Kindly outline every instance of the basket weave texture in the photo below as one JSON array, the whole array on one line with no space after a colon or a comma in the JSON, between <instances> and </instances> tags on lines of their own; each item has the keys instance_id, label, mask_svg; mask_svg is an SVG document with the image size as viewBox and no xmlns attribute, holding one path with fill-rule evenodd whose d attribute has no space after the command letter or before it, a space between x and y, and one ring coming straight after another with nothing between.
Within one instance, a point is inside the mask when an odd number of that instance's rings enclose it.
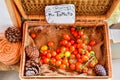
<instances>
[{"instance_id":1,"label":"basket weave texture","mask_svg":"<svg viewBox=\"0 0 120 80\"><path fill-rule=\"evenodd\" d=\"M110 16L111 12L112 14L113 9L117 4L119 0L14 0L14 1L17 6L23 17L29 19L34 19L32 18L36 19L41 18L39 17L45 15L45 10L44 12L45 6L50 5L65 4L74 4L76 9L76 16L99 16L99 17L104 15L104 17L107 16L107 17Z\"/></svg>"}]
</instances>

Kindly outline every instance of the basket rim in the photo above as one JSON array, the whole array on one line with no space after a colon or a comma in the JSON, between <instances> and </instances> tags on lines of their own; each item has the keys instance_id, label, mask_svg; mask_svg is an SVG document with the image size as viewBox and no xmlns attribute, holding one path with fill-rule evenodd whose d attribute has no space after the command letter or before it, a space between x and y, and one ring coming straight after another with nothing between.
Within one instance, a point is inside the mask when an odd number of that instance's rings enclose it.
<instances>
[{"instance_id":1,"label":"basket rim","mask_svg":"<svg viewBox=\"0 0 120 80\"><path fill-rule=\"evenodd\" d=\"M94 16L96 15L92 16L86 16L88 15L84 16L79 16L81 15L77 16L76 15L76 20L81 19L86 19L84 20L88 19L92 20L90 19L95 20L105 20L109 18L112 13L119 2L120 0L113 0L113 2L110 8L105 15L100 15ZM33 20L31 19L35 20L33 19L41 20L45 20L45 18L46 20L45 15L27 15L24 10L22 6L19 2L19 0L14 0L14 2L20 13L24 19L28 19Z\"/></svg>"}]
</instances>

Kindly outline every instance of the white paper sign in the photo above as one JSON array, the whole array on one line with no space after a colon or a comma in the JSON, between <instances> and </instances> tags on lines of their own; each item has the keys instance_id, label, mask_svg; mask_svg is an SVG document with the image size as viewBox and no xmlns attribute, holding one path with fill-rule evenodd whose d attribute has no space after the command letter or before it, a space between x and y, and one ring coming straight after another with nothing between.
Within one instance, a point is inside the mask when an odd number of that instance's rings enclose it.
<instances>
[{"instance_id":1,"label":"white paper sign","mask_svg":"<svg viewBox=\"0 0 120 80\"><path fill-rule=\"evenodd\" d=\"M46 19L48 23L55 23L62 24L60 23L64 24L68 23L69 24L73 24L75 21L75 6L72 4L64 4L60 5L56 5L46 6L45 11Z\"/></svg>"}]
</instances>

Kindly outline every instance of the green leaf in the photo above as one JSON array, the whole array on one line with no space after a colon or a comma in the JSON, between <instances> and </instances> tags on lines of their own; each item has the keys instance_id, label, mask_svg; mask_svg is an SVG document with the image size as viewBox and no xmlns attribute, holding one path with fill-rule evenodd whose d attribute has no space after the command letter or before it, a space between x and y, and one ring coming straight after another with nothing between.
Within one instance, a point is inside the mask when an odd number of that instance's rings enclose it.
<instances>
[{"instance_id":1,"label":"green leaf","mask_svg":"<svg viewBox=\"0 0 120 80\"><path fill-rule=\"evenodd\" d=\"M76 27L77 31L81 30L83 28L80 26L78 26Z\"/></svg>"}]
</instances>

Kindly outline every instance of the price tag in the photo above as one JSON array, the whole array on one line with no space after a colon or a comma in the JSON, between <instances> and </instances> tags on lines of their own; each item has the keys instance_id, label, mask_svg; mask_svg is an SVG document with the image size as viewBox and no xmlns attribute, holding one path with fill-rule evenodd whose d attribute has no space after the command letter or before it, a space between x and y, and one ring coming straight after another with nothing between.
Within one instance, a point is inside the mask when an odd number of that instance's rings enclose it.
<instances>
[{"instance_id":1,"label":"price tag","mask_svg":"<svg viewBox=\"0 0 120 80\"><path fill-rule=\"evenodd\" d=\"M56 5L46 6L45 11L46 19L48 23L52 23L65 24L71 24L75 23L75 6L72 4L64 4L60 5Z\"/></svg>"}]
</instances>

